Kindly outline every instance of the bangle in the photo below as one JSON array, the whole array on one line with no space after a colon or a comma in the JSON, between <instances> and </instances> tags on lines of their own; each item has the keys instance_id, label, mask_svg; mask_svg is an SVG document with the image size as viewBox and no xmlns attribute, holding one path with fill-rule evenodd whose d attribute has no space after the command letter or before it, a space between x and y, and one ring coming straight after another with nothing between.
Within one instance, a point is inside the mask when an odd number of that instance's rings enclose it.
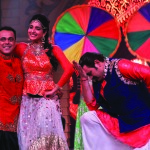
<instances>
[{"instance_id":1,"label":"bangle","mask_svg":"<svg viewBox=\"0 0 150 150\"><path fill-rule=\"evenodd\" d=\"M55 87L59 89L62 89L62 87L61 87L57 84L55 84Z\"/></svg>"},{"instance_id":2,"label":"bangle","mask_svg":"<svg viewBox=\"0 0 150 150\"><path fill-rule=\"evenodd\" d=\"M81 80L81 83L83 81L87 81L89 79L85 79Z\"/></svg>"}]
</instances>

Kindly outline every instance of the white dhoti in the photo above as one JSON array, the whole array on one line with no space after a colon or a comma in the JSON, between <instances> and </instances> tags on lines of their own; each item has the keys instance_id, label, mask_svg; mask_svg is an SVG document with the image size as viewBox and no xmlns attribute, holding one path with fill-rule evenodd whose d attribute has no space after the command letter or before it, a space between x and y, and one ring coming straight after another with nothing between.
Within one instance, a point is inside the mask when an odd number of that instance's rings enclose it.
<instances>
[{"instance_id":1,"label":"white dhoti","mask_svg":"<svg viewBox=\"0 0 150 150\"><path fill-rule=\"evenodd\" d=\"M97 115L95 111L90 111L85 113L84 113L80 119L82 128L82 134L84 146L84 150L150 150L150 144L149 142L144 146L140 148L135 148L131 147L126 144L123 143L116 138L105 128L100 120Z\"/></svg>"}]
</instances>

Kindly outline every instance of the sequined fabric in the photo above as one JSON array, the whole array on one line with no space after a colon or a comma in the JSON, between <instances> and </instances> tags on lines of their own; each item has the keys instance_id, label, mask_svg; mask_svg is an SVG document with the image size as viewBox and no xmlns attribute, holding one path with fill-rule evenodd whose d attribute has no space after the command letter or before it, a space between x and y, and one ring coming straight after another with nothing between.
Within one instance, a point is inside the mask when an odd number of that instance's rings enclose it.
<instances>
[{"instance_id":1,"label":"sequined fabric","mask_svg":"<svg viewBox=\"0 0 150 150\"><path fill-rule=\"evenodd\" d=\"M0 121L0 130L7 131L16 132L17 128L18 116L18 114L14 119L13 121L15 121L11 123L9 122L4 124L4 123Z\"/></svg>"},{"instance_id":2,"label":"sequined fabric","mask_svg":"<svg viewBox=\"0 0 150 150\"><path fill-rule=\"evenodd\" d=\"M114 59L110 61L107 57L105 63L104 76L104 78L107 74L108 69L109 69L111 74L112 72L113 66L115 66L115 69L116 73L120 79L120 80L124 82L124 84L130 84L135 85L139 83L135 81L127 78L123 76L119 69L118 65L118 61L119 63L120 59Z\"/></svg>"},{"instance_id":3,"label":"sequined fabric","mask_svg":"<svg viewBox=\"0 0 150 150\"><path fill-rule=\"evenodd\" d=\"M44 98L32 98L28 96L23 96L21 106L20 115L18 123L18 137L19 145L21 150L68 150L68 148L61 121L61 116L58 110L57 109L57 103L59 102L57 99L47 100Z\"/></svg>"},{"instance_id":4,"label":"sequined fabric","mask_svg":"<svg viewBox=\"0 0 150 150\"><path fill-rule=\"evenodd\" d=\"M60 79L57 84L59 87L63 87L67 82L73 73L74 71L73 66L66 57L61 49L57 45L53 45L52 53L56 58L59 63L64 71L61 76ZM28 44L21 42L23 43L18 43L16 46L15 51L16 55L21 58L24 58L24 56L27 52L28 54L28 49L30 49L30 44ZM44 56L46 51L44 50L43 49L42 53L39 54L35 56L37 58L43 55ZM35 55L34 53L35 51L33 48L32 49L34 52L31 53L31 55ZM48 59L44 59L45 61ZM30 66L31 65L27 66L30 67ZM45 70L44 67L43 69ZM32 61L31 62L32 64ZM40 63L41 65L41 62Z\"/></svg>"},{"instance_id":5,"label":"sequined fabric","mask_svg":"<svg viewBox=\"0 0 150 150\"><path fill-rule=\"evenodd\" d=\"M26 95L29 93L34 95L38 94L39 95L43 95L44 91L46 90L50 90L54 88L55 84L53 80L52 79L53 75L52 74L52 65L50 64L50 60L44 51L43 49L43 52L41 54L37 55L34 53L34 49L29 45L26 50L25 49L24 55L22 58L22 62L23 68L25 75L24 74L25 78L23 94Z\"/></svg>"},{"instance_id":6,"label":"sequined fabric","mask_svg":"<svg viewBox=\"0 0 150 150\"><path fill-rule=\"evenodd\" d=\"M50 135L46 137L42 137L33 142L29 148L29 150L66 150L66 142L58 135L50 134L52 135Z\"/></svg>"},{"instance_id":7,"label":"sequined fabric","mask_svg":"<svg viewBox=\"0 0 150 150\"><path fill-rule=\"evenodd\" d=\"M50 58L46 54L44 49L39 53L35 53L35 51L31 45L29 44L26 48L22 57L22 63L24 71L25 80L24 85L23 95L21 104L20 113L18 124L18 140L19 146L21 150L27 150L31 149L36 150L59 150L58 147L60 147L60 150L68 150L68 147L64 133L62 125L60 107L58 96L56 94L51 100L46 100L43 96L45 90L51 90L54 88L55 84L53 80L53 75L52 66L50 62ZM35 98L34 95L39 96ZM54 140L51 139L54 138Z\"/></svg>"}]
</instances>

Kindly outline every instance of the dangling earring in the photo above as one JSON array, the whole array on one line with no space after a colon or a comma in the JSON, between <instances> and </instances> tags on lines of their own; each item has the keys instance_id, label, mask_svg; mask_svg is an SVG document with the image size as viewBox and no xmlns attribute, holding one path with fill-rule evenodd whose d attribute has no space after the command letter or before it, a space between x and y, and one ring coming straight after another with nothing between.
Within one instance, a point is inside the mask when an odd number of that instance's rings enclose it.
<instances>
[{"instance_id":1,"label":"dangling earring","mask_svg":"<svg viewBox=\"0 0 150 150\"><path fill-rule=\"evenodd\" d=\"M42 42L44 45L45 41L45 37L42 38Z\"/></svg>"},{"instance_id":2,"label":"dangling earring","mask_svg":"<svg viewBox=\"0 0 150 150\"><path fill-rule=\"evenodd\" d=\"M30 37L29 39L28 37L28 41L31 41Z\"/></svg>"}]
</instances>

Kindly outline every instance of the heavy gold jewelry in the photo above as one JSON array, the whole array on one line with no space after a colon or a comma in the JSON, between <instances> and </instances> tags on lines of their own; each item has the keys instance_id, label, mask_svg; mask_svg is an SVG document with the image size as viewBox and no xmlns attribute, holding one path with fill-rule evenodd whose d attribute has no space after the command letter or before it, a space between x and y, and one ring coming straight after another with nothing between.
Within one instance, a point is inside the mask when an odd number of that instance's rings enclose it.
<instances>
[{"instance_id":1,"label":"heavy gold jewelry","mask_svg":"<svg viewBox=\"0 0 150 150\"><path fill-rule=\"evenodd\" d=\"M34 20L32 20L31 23L33 22L37 22L40 23L43 29L48 29L39 21L41 20L36 19Z\"/></svg>"},{"instance_id":2,"label":"heavy gold jewelry","mask_svg":"<svg viewBox=\"0 0 150 150\"><path fill-rule=\"evenodd\" d=\"M43 44L39 43L41 44L36 43L38 44L32 43L34 44L31 44L32 49L33 47L33 52L35 55L39 55L42 54L42 50L44 49Z\"/></svg>"},{"instance_id":3,"label":"heavy gold jewelry","mask_svg":"<svg viewBox=\"0 0 150 150\"><path fill-rule=\"evenodd\" d=\"M43 36L42 40L42 44L46 43L45 42L45 37Z\"/></svg>"}]
</instances>

